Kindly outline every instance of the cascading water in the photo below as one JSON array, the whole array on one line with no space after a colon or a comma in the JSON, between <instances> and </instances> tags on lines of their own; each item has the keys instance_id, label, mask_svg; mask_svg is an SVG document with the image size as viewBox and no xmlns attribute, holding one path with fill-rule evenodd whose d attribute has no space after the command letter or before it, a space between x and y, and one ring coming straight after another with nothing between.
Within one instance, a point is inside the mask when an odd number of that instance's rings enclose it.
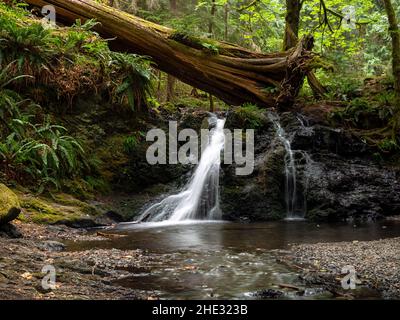
<instances>
[{"instance_id":1,"label":"cascading water","mask_svg":"<svg viewBox=\"0 0 400 320\"><path fill-rule=\"evenodd\" d=\"M295 212L297 201L297 181L296 170L295 155L292 149L290 140L286 137L286 133L280 123L279 115L269 112L269 118L273 123L277 133L278 137L284 146L286 151L285 162L285 174L286 178L285 183L285 197L287 213L287 218L291 219L297 217Z\"/></svg>"},{"instance_id":2,"label":"cascading water","mask_svg":"<svg viewBox=\"0 0 400 320\"><path fill-rule=\"evenodd\" d=\"M275 128L275 130L279 139L284 146L286 151L285 162L285 195L287 214L287 220L294 220L303 219L307 210L307 194L310 174L312 174L313 166L314 163L309 154L303 150L293 150L291 140L292 142L293 136L288 135L282 127L280 123L280 119L278 114L270 112L268 115ZM312 136L314 129L305 117L299 114L297 118L300 124L300 128L296 130L301 130L301 135Z\"/></svg>"},{"instance_id":3,"label":"cascading water","mask_svg":"<svg viewBox=\"0 0 400 320\"><path fill-rule=\"evenodd\" d=\"M160 202L153 205L142 213L138 221L148 221L155 222L167 220L173 222L188 220L217 220L221 218L221 213L219 205L219 181L221 157L221 153L224 147L225 139L224 131L225 119L219 119L213 113L209 119L209 124L214 126L210 133L207 147L203 152L199 163L193 175L188 183L180 193L169 196Z\"/></svg>"}]
</instances>

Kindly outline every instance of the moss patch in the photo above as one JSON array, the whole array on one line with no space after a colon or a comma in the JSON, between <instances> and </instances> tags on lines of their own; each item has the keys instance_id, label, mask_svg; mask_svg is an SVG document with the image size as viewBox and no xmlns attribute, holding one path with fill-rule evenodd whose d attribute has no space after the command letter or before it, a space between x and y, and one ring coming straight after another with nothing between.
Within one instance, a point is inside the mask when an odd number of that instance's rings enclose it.
<instances>
[{"instance_id":1,"label":"moss patch","mask_svg":"<svg viewBox=\"0 0 400 320\"><path fill-rule=\"evenodd\" d=\"M92 217L99 215L100 213L96 208L88 204L78 200L69 195L61 194L56 195L52 198L36 197L30 194L22 194L18 194L20 199L22 208L24 209L24 216L19 219L23 220L43 224L72 223L81 220L86 220Z\"/></svg>"},{"instance_id":2,"label":"moss patch","mask_svg":"<svg viewBox=\"0 0 400 320\"><path fill-rule=\"evenodd\" d=\"M17 217L20 211L20 204L17 195L7 187L3 184L0 184L0 224L2 223L6 223L16 218Z\"/></svg>"}]
</instances>

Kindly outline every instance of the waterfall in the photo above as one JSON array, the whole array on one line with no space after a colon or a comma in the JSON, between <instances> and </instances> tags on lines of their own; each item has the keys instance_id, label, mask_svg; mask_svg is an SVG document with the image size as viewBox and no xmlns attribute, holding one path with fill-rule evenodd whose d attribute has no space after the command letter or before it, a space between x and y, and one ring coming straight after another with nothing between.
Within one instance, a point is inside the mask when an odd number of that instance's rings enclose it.
<instances>
[{"instance_id":1,"label":"waterfall","mask_svg":"<svg viewBox=\"0 0 400 320\"><path fill-rule=\"evenodd\" d=\"M202 154L200 161L195 170L190 180L180 193L169 196L160 202L153 205L142 213L138 221L150 221L154 222L167 220L173 222L188 220L217 220L221 218L221 213L219 205L219 181L221 157L221 153L224 147L225 139L224 131L225 119L218 119L216 115L212 114L209 119L209 124L213 127L208 138L208 144Z\"/></svg>"},{"instance_id":2,"label":"waterfall","mask_svg":"<svg viewBox=\"0 0 400 320\"><path fill-rule=\"evenodd\" d=\"M285 197L287 216L287 220L294 220L303 219L307 210L307 195L310 175L314 169L314 163L309 154L303 150L292 150L292 142L293 136L289 136L281 126L279 115L275 113L269 112L268 117L273 124L278 138L285 148L286 153L285 158ZM308 121L303 115L299 114L297 117L300 127L298 128L303 136L312 136L314 132L314 128L310 125Z\"/></svg>"},{"instance_id":3,"label":"waterfall","mask_svg":"<svg viewBox=\"0 0 400 320\"><path fill-rule=\"evenodd\" d=\"M285 159L285 198L287 214L287 219L296 218L297 190L297 181L295 157L295 154L291 146L291 142L287 136L285 131L280 124L280 120L278 115L270 112L268 115L270 119L274 125L277 135L279 139L285 147L286 154Z\"/></svg>"}]
</instances>

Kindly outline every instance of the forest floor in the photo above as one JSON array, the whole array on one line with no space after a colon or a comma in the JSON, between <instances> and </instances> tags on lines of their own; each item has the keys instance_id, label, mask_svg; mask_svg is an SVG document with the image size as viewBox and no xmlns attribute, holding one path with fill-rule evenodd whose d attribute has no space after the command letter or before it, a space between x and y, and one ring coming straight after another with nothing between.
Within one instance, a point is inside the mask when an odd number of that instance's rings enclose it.
<instances>
[{"instance_id":1,"label":"forest floor","mask_svg":"<svg viewBox=\"0 0 400 320\"><path fill-rule=\"evenodd\" d=\"M373 241L362 241L293 245L287 255L283 260L292 266L300 270L303 278L307 284L314 285L321 285L338 296L342 296L346 298L350 298L354 297L354 292L361 288L366 288L370 291L368 295L373 291L379 294L379 296L387 299L400 299L400 238L390 238L386 239ZM355 269L356 282L355 280L356 288L353 290L344 290L341 283L343 279L348 273L342 274L342 269L346 267L351 267ZM361 297L358 293L356 297Z\"/></svg>"},{"instance_id":2,"label":"forest floor","mask_svg":"<svg viewBox=\"0 0 400 320\"><path fill-rule=\"evenodd\" d=\"M131 289L118 286L113 284L115 280L131 275L129 269L139 267L152 257L139 250L124 251L115 249L107 250L92 250L76 252L65 251L64 241L103 241L107 239L97 234L92 235L81 229L74 229L63 226L47 226L30 223L17 222L18 229L23 234L23 238L11 239L0 237L0 300L9 299L69 300L76 299L82 300L87 299L153 299ZM44 266L54 266L56 271L55 286L54 290L46 289L42 287L42 280L48 273L41 273Z\"/></svg>"}]
</instances>

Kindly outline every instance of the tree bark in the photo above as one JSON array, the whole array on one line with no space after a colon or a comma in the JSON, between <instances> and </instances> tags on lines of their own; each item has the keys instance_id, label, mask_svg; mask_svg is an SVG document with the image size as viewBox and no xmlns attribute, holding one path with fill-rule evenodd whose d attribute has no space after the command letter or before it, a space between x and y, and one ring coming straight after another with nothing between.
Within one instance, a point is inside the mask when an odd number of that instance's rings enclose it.
<instances>
[{"instance_id":1,"label":"tree bark","mask_svg":"<svg viewBox=\"0 0 400 320\"><path fill-rule=\"evenodd\" d=\"M216 11L216 1L214 0L212 0L211 7L210 17L209 26L209 31L210 37L212 37L214 28L214 22Z\"/></svg>"},{"instance_id":2,"label":"tree bark","mask_svg":"<svg viewBox=\"0 0 400 320\"><path fill-rule=\"evenodd\" d=\"M391 0L384 0L384 3L388 18L389 22L389 30L392 40L392 63L393 73L395 84L395 89L397 98L400 98L400 31L395 11L392 4Z\"/></svg>"},{"instance_id":3,"label":"tree bark","mask_svg":"<svg viewBox=\"0 0 400 320\"><path fill-rule=\"evenodd\" d=\"M209 109L210 112L215 112L214 98L213 97L210 93L209 96L210 111Z\"/></svg>"},{"instance_id":4,"label":"tree bark","mask_svg":"<svg viewBox=\"0 0 400 320\"><path fill-rule=\"evenodd\" d=\"M394 80L394 85L396 97L396 113L393 117L391 122L392 128L392 138L395 141L399 141L400 133L400 30L399 28L395 10L394 9L391 0L384 0L384 3L388 18L389 24L389 30L392 40L392 65Z\"/></svg>"},{"instance_id":5,"label":"tree bark","mask_svg":"<svg viewBox=\"0 0 400 320\"><path fill-rule=\"evenodd\" d=\"M238 105L248 102L254 103L265 107L275 107L277 102L288 101L293 101L303 81L305 74L309 71L308 63L312 58L312 41L301 41L296 48L283 52L265 54L252 52L236 45L225 42L218 42L214 40L194 38L167 28L90 0L25 0L29 4L37 6L52 5L56 8L58 22L72 24L77 19L85 20L90 19L96 19L100 24L95 29L106 38L116 38L109 43L113 50L119 50L149 56L153 59L159 69L176 77L186 83L216 96L230 105Z\"/></svg>"},{"instance_id":6,"label":"tree bark","mask_svg":"<svg viewBox=\"0 0 400 320\"><path fill-rule=\"evenodd\" d=\"M166 101L169 102L174 102L175 98L175 92L176 78L168 74L167 79L167 94Z\"/></svg>"},{"instance_id":7,"label":"tree bark","mask_svg":"<svg viewBox=\"0 0 400 320\"><path fill-rule=\"evenodd\" d=\"M229 1L225 4L224 9L224 26L225 24L224 33L224 40L227 41L228 41L229 31Z\"/></svg>"},{"instance_id":8,"label":"tree bark","mask_svg":"<svg viewBox=\"0 0 400 320\"><path fill-rule=\"evenodd\" d=\"M296 46L299 40L300 21L300 17L302 6L302 0L286 0L286 24L285 29L284 42L283 46L284 50L288 50ZM313 93L316 98L320 98L324 96L327 91L325 87L320 83L314 73L311 70L307 75L308 83Z\"/></svg>"},{"instance_id":9,"label":"tree bark","mask_svg":"<svg viewBox=\"0 0 400 320\"><path fill-rule=\"evenodd\" d=\"M173 102L175 99L175 94L176 78L169 74L168 73L167 80L167 95L166 101L169 102ZM171 13L173 17L176 17L177 13L177 0L171 0L169 1Z\"/></svg>"},{"instance_id":10,"label":"tree bark","mask_svg":"<svg viewBox=\"0 0 400 320\"><path fill-rule=\"evenodd\" d=\"M300 0L286 0L286 23L285 30L284 43L283 47L285 51L293 47L295 47L298 41L299 31L300 18L301 6L302 6Z\"/></svg>"}]
</instances>

